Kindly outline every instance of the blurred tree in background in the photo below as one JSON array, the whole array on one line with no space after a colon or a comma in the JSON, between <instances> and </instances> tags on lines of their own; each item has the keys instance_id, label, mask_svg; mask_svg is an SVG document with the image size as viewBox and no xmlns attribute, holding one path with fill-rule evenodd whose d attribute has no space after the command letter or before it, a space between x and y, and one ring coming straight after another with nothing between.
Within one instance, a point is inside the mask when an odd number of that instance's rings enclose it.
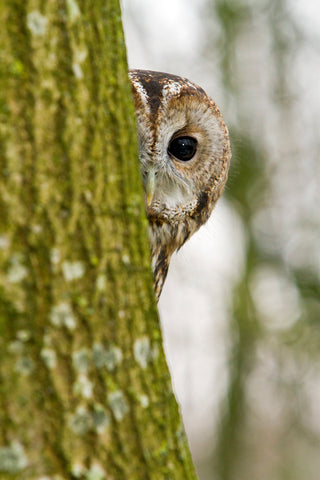
<instances>
[{"instance_id":1,"label":"blurred tree in background","mask_svg":"<svg viewBox=\"0 0 320 480\"><path fill-rule=\"evenodd\" d=\"M208 34L207 57L219 55L219 67L226 104L230 110L224 115L228 119L233 146L233 163L226 195L240 216L246 232L246 251L244 268L239 281L234 287L232 304L230 308L230 350L227 394L222 404L215 452L214 477L220 480L244 480L250 478L281 480L318 479L320 474L319 449L319 414L314 407L319 401L320 302L319 261L319 194L314 186L320 166L316 162L319 140L311 118L303 114L301 85L298 68L299 58L308 49L314 50L297 22L289 1L262 1L219 0L207 2ZM309 136L307 145L301 135ZM219 27L213 29L210 20Z\"/></svg>"}]
</instances>

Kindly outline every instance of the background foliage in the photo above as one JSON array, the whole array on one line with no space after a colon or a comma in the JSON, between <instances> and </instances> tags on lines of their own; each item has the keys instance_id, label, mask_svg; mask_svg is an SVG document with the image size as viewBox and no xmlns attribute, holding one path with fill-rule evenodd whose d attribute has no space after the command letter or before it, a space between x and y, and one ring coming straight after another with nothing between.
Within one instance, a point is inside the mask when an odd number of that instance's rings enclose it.
<instances>
[{"instance_id":1,"label":"background foliage","mask_svg":"<svg viewBox=\"0 0 320 480\"><path fill-rule=\"evenodd\" d=\"M320 444L319 321L320 314L319 193L320 166L319 157L319 74L319 24L320 10L316 3L290 0L204 0L190 3L187 8L177 1L163 3L161 9L141 2L124 2L125 26L131 66L171 71L188 77L204 86L221 108L230 130L233 149L233 162L224 200L214 214L214 234L206 232L204 249L200 234L181 254L172 267L160 307L167 340L168 354L198 470L202 480L240 480L250 478L281 480L318 479L320 470L319 451ZM219 230L227 231L221 242ZM188 297L192 297L193 306L188 308Z\"/></svg>"}]
</instances>

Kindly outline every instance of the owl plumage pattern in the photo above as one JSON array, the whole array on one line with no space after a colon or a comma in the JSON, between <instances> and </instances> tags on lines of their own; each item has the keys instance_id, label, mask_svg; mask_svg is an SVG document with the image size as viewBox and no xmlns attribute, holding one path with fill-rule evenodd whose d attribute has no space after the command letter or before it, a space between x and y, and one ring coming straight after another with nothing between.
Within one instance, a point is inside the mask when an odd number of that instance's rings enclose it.
<instances>
[{"instance_id":1,"label":"owl plumage pattern","mask_svg":"<svg viewBox=\"0 0 320 480\"><path fill-rule=\"evenodd\" d=\"M130 75L136 112L141 168L146 200L146 211L149 223L149 231L156 298L160 297L172 254L182 246L208 219L218 199L221 195L227 178L231 155L228 131L217 105L205 92L202 88L186 79L166 73L142 70L131 70Z\"/></svg>"}]
</instances>

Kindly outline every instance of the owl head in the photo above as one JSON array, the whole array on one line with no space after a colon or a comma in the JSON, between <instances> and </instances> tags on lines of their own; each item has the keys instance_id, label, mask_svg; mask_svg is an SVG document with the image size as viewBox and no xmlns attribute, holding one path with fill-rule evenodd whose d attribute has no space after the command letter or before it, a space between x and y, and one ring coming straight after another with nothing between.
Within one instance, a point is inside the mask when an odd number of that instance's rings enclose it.
<instances>
[{"instance_id":1,"label":"owl head","mask_svg":"<svg viewBox=\"0 0 320 480\"><path fill-rule=\"evenodd\" d=\"M228 131L218 108L211 98L207 96L203 89L186 79L166 73L133 69L130 74L137 119L141 169L145 192L147 217L150 225L150 235L154 272L156 281L158 270L165 266L164 278L161 278L161 290L172 253L182 245L209 217L216 202L220 196L226 182L231 155Z\"/></svg>"}]
</instances>

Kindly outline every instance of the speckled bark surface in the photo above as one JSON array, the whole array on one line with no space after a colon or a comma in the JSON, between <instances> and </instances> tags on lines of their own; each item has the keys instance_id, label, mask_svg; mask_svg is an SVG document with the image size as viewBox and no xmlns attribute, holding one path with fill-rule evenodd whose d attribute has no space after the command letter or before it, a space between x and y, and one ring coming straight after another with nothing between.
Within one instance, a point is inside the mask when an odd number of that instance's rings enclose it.
<instances>
[{"instance_id":1,"label":"speckled bark surface","mask_svg":"<svg viewBox=\"0 0 320 480\"><path fill-rule=\"evenodd\" d=\"M14 0L0 3L0 238L0 479L45 480L86 479L91 480L194 479L195 475L164 356L153 291L146 223L138 161L133 109L129 84L119 5L117 0Z\"/></svg>"}]
</instances>

